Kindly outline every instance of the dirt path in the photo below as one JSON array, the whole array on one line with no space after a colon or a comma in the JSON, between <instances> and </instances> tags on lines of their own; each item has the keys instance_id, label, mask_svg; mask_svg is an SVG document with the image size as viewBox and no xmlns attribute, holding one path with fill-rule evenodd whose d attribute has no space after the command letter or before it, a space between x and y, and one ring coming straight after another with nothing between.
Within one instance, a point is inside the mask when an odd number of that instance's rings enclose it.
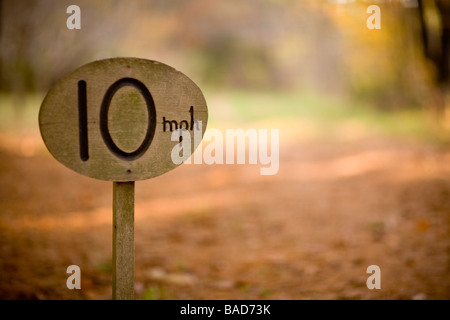
<instances>
[{"instance_id":1,"label":"dirt path","mask_svg":"<svg viewBox=\"0 0 450 320\"><path fill-rule=\"evenodd\" d=\"M160 299L450 299L450 152L408 142L374 138L357 141L303 143L281 145L280 172L274 176L259 176L259 167L247 165L185 165L163 176L136 184L136 284L136 298ZM39 137L20 139L2 136L0 147L0 299L111 299L111 184L81 176L60 165L40 145ZM81 266L82 290L66 289L66 268L73 264ZM369 290L366 286L368 265L378 265L381 269L381 290Z\"/></svg>"}]
</instances>

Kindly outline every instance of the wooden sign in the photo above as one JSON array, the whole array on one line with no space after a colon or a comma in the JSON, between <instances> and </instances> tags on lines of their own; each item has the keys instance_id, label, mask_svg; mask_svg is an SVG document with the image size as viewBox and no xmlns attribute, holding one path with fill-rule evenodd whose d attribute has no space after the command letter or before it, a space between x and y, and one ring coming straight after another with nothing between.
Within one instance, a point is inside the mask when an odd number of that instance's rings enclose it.
<instances>
[{"instance_id":1,"label":"wooden sign","mask_svg":"<svg viewBox=\"0 0 450 320\"><path fill-rule=\"evenodd\" d=\"M93 62L82 66L58 81L50 90L42 103L39 115L39 123L42 137L50 153L62 164L79 173L96 179L120 182L143 180L158 176L176 167L171 158L172 149L178 142L172 140L172 132L179 128L194 131L194 123L201 121L203 135L206 129L208 115L206 102L201 91L195 83L182 73L169 66L155 61L133 58L113 58ZM194 152L195 146L190 151Z\"/></svg>"},{"instance_id":2,"label":"wooden sign","mask_svg":"<svg viewBox=\"0 0 450 320\"><path fill-rule=\"evenodd\" d=\"M115 58L92 62L81 67L59 80L50 90L42 103L39 115L39 124L42 137L51 154L64 165L81 174L97 179L113 181L113 299L134 299L134 197L135 181L156 177L176 167L181 162L172 160L172 152L179 142L173 132L178 129L189 130L194 137L191 141L191 154L196 148L195 142L201 128L202 138L206 129L208 113L205 100L200 90L187 76L164 64L155 61L133 58ZM183 150L183 159L188 157Z\"/></svg>"}]
</instances>

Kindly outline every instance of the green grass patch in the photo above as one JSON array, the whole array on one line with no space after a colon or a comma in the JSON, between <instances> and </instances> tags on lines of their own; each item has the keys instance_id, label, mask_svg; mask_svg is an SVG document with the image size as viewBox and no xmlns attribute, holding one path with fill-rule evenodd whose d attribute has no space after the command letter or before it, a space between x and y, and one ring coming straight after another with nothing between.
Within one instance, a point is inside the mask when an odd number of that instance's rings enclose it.
<instances>
[{"instance_id":1,"label":"green grass patch","mask_svg":"<svg viewBox=\"0 0 450 320\"><path fill-rule=\"evenodd\" d=\"M440 144L450 144L450 134L440 129L423 110L415 108L392 111L384 111L346 99L311 91L307 92L293 92L237 90L233 89L221 91L207 88L203 90L208 104L209 114L209 128L242 128L253 126L259 122L279 124L279 121L287 121L295 124L298 120L299 126L306 125L315 129L322 138L338 136L342 131L352 127L357 127L369 135L384 135L390 137L395 137L412 139ZM38 132L38 113L44 94L28 94L19 96L0 94L0 131L14 133L34 131Z\"/></svg>"},{"instance_id":2,"label":"green grass patch","mask_svg":"<svg viewBox=\"0 0 450 320\"><path fill-rule=\"evenodd\" d=\"M25 94L20 96L7 94L0 94L0 130L15 133L23 131L39 130L38 119L39 109L44 97L42 94Z\"/></svg>"},{"instance_id":3,"label":"green grass patch","mask_svg":"<svg viewBox=\"0 0 450 320\"><path fill-rule=\"evenodd\" d=\"M315 92L269 92L232 90L225 92L216 92L209 90L204 93L207 99L210 117L208 127L245 127L257 122L284 121L294 122L298 120L299 126L307 124L316 128L317 132L323 132L322 137L328 136L333 137L340 131L345 130L352 126L357 127L368 135L378 135L419 140L425 142L448 143L450 139L449 134L440 130L429 120L429 116L422 109L416 108L386 111L358 103L349 99L339 98Z\"/></svg>"}]
</instances>

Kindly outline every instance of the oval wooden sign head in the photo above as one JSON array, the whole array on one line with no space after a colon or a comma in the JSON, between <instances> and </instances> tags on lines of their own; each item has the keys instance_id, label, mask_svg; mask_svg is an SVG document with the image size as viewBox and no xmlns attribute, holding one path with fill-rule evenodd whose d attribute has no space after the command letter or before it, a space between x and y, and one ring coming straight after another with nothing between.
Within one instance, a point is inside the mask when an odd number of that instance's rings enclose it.
<instances>
[{"instance_id":1,"label":"oval wooden sign head","mask_svg":"<svg viewBox=\"0 0 450 320\"><path fill-rule=\"evenodd\" d=\"M171 67L155 61L135 58L113 58L92 62L79 68L61 79L50 89L41 106L39 116L39 124L42 137L50 153L62 164L79 173L96 179L112 181L134 181L147 179L158 176L177 167L181 163L172 159L173 150L180 142L176 137L175 130L182 129L191 133L191 148L184 148L182 156L185 160L194 151L206 129L208 116L206 102L202 93L196 84L185 75Z\"/></svg>"}]
</instances>

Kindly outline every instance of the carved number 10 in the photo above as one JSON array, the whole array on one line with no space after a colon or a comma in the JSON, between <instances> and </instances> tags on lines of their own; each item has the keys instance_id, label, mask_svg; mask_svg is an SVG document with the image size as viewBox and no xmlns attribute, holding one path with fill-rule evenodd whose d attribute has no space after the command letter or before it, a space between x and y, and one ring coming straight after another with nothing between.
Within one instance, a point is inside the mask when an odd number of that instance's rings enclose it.
<instances>
[{"instance_id":1,"label":"carved number 10","mask_svg":"<svg viewBox=\"0 0 450 320\"><path fill-rule=\"evenodd\" d=\"M139 158L146 152L152 141L154 135L156 124L156 111L153 99L149 91L142 82L132 78L122 78L111 85L106 92L101 105L99 117L100 121L100 130L104 143L115 156L128 161L134 160ZM135 150L131 152L125 152L116 145L111 136L108 124L108 112L113 97L118 90L125 86L131 86L137 89L145 100L148 115L147 130L144 138L140 146ZM80 159L83 161L89 161L88 120L87 97L87 82L81 79L78 83L78 102L79 124L79 143Z\"/></svg>"}]
</instances>

